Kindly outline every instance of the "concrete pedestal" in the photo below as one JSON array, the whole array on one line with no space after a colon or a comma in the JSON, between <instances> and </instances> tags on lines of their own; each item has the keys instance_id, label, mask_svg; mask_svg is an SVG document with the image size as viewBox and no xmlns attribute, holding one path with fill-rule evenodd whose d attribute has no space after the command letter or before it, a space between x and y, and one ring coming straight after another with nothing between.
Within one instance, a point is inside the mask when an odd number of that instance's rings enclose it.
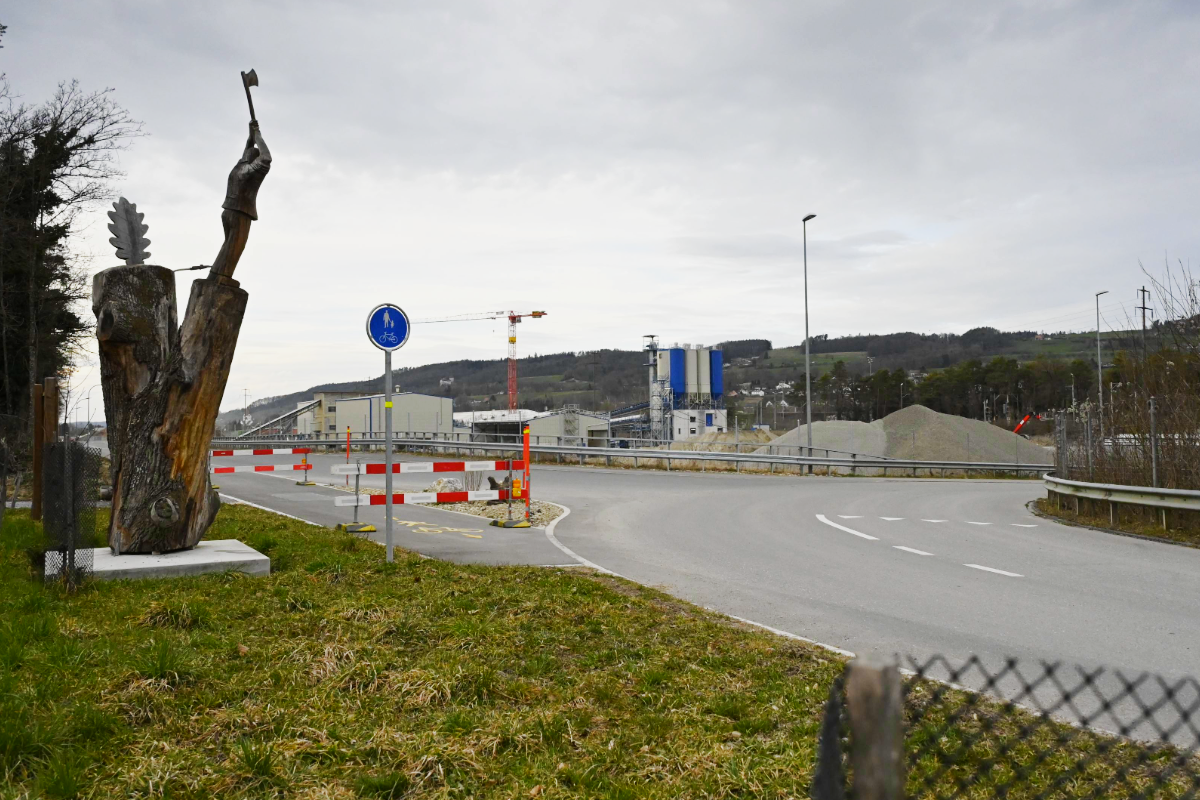
<instances>
[{"instance_id":1,"label":"concrete pedestal","mask_svg":"<svg viewBox=\"0 0 1200 800\"><path fill-rule=\"evenodd\" d=\"M239 571L255 576L266 576L270 574L270 558L237 540L200 541L193 549L158 555L145 555L139 554L115 556L108 547L93 549L93 577L98 580L184 577L216 572ZM47 579L53 579L54 575L47 574Z\"/></svg>"}]
</instances>

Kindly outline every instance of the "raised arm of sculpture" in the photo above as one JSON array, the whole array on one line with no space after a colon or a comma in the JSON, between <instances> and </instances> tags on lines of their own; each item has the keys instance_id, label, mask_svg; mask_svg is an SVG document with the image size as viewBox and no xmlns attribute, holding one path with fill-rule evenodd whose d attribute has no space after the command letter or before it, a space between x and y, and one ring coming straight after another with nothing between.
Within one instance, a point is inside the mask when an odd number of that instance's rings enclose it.
<instances>
[{"instance_id":1,"label":"raised arm of sculpture","mask_svg":"<svg viewBox=\"0 0 1200 800\"><path fill-rule=\"evenodd\" d=\"M109 531L109 546L117 553L170 552L195 546L212 523L221 503L208 478L208 451L218 408L226 385L248 296L231 276L245 248L250 223L257 218L255 199L272 159L252 114L250 133L242 156L229 176L222 218L226 238L208 277L193 282L183 325L178 327L174 271L142 263L147 256L143 215L122 198L111 213L114 246L126 265L103 270L94 277L92 298L97 324L101 373L112 458L113 500ZM247 92L258 80L252 73L242 73Z\"/></svg>"},{"instance_id":2,"label":"raised arm of sculpture","mask_svg":"<svg viewBox=\"0 0 1200 800\"><path fill-rule=\"evenodd\" d=\"M227 194L223 204L222 223L225 237L224 242L212 266L210 277L230 280L247 243L251 223L258 219L256 204L257 193L271 166L271 156L263 138L257 121L251 121L250 133L242 156L230 173L227 185Z\"/></svg>"}]
</instances>

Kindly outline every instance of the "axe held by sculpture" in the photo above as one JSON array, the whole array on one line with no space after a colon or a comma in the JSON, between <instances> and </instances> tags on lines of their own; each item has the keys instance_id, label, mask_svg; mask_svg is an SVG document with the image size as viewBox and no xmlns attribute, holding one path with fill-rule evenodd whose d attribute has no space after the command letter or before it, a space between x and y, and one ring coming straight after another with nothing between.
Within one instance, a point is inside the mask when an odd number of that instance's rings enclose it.
<instances>
[{"instance_id":1,"label":"axe held by sculpture","mask_svg":"<svg viewBox=\"0 0 1200 800\"><path fill-rule=\"evenodd\" d=\"M174 270L148 263L148 226L136 205L121 197L109 213L111 242L124 265L103 270L94 277L92 295L112 464L112 509L107 537L114 554L166 553L195 547L214 520L221 503L209 480L208 445L228 377L248 297L233 276L247 246L251 226L258 218L256 198L272 162L256 117L250 88L260 86L254 69L241 73L250 113L249 131L242 153L229 174L221 214L223 240L206 277L193 281L182 325L177 322Z\"/></svg>"}]
</instances>

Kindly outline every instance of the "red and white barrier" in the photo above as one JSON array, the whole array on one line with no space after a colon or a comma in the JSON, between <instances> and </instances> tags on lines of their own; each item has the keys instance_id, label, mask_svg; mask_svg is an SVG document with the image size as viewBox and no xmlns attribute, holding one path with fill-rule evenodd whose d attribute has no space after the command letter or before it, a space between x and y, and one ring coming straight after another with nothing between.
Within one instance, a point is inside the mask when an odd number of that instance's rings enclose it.
<instances>
[{"instance_id":1,"label":"red and white barrier","mask_svg":"<svg viewBox=\"0 0 1200 800\"><path fill-rule=\"evenodd\" d=\"M299 464L287 465L243 465L227 467L214 467L210 469L210 474L221 474L243 472L262 472L285 471L294 471L298 470L307 471L312 469L312 464L304 463Z\"/></svg>"},{"instance_id":2,"label":"red and white barrier","mask_svg":"<svg viewBox=\"0 0 1200 800\"><path fill-rule=\"evenodd\" d=\"M507 500L510 494L507 490L486 490L480 491L405 493L394 493L391 500L395 504L432 504L495 500ZM385 505L387 498L385 494L336 497L335 506L354 506Z\"/></svg>"},{"instance_id":3,"label":"red and white barrier","mask_svg":"<svg viewBox=\"0 0 1200 800\"><path fill-rule=\"evenodd\" d=\"M524 471L524 461L486 461L408 462L392 463L392 474L415 473L478 472L503 471ZM374 474L386 474L386 463L366 463L361 464L333 465L330 472L335 475Z\"/></svg>"},{"instance_id":4,"label":"red and white barrier","mask_svg":"<svg viewBox=\"0 0 1200 800\"><path fill-rule=\"evenodd\" d=\"M288 449L250 449L228 450L212 450L210 454L214 457L265 455L309 454L313 451L308 448L292 448Z\"/></svg>"}]
</instances>

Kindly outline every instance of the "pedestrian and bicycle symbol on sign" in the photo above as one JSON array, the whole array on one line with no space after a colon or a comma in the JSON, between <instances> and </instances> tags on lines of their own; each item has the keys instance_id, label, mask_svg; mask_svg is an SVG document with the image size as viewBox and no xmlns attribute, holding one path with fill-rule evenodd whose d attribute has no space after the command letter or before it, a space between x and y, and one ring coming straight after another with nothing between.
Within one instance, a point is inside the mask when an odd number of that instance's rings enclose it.
<instances>
[{"instance_id":1,"label":"pedestrian and bicycle symbol on sign","mask_svg":"<svg viewBox=\"0 0 1200 800\"><path fill-rule=\"evenodd\" d=\"M370 341L381 350L390 351L398 349L404 345L409 337L411 327L407 316L403 310L394 304L381 304L373 309L369 315L367 322L367 331Z\"/></svg>"}]
</instances>

